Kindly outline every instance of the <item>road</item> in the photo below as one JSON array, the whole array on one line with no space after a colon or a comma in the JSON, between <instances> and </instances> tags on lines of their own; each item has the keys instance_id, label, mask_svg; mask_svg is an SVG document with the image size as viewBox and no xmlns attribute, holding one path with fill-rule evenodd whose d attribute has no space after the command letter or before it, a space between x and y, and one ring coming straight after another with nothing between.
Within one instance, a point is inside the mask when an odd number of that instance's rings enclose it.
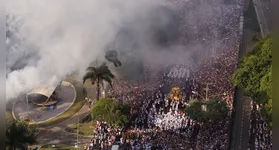
<instances>
[{"instance_id":1,"label":"road","mask_svg":"<svg viewBox=\"0 0 279 150\"><path fill-rule=\"evenodd\" d=\"M236 110L235 119L234 132L233 141L230 149L233 150L247 150L249 141L249 136L250 120L251 106L250 108L251 99L247 97L243 97L239 100L238 104L235 109Z\"/></svg>"},{"instance_id":2,"label":"road","mask_svg":"<svg viewBox=\"0 0 279 150\"><path fill-rule=\"evenodd\" d=\"M260 26L261 32L261 34L262 38L263 38L268 35L271 31L272 27L272 21L271 6L271 0L253 0L254 5L257 16L258 21Z\"/></svg>"},{"instance_id":3,"label":"road","mask_svg":"<svg viewBox=\"0 0 279 150\"><path fill-rule=\"evenodd\" d=\"M251 99L247 97L244 97L244 90L241 88L239 86L235 92L236 92L235 98L236 104L234 108L235 111L233 127L232 128L232 133L230 141L230 150L247 150L249 146L249 142L250 136L249 137L250 121L250 117L251 107L250 102L251 104ZM247 47L249 47L249 44L243 39L246 39L248 35L247 32L243 32L243 29L249 28L249 26L243 22L246 20L254 19L248 17L246 11L247 13L250 8L251 10L249 3L252 1L245 1L244 12L244 16L240 18L240 31L240 39L239 56L238 61L240 61L244 55L248 50Z\"/></svg>"}]
</instances>

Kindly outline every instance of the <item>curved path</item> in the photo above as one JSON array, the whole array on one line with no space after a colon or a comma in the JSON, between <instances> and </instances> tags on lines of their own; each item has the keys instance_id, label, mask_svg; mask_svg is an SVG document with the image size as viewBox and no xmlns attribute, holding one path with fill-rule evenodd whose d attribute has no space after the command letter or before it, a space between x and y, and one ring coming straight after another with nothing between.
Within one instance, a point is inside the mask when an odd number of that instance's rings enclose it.
<instances>
[{"instance_id":1,"label":"curved path","mask_svg":"<svg viewBox=\"0 0 279 150\"><path fill-rule=\"evenodd\" d=\"M90 111L90 110L86 103L79 111L70 118L62 122L57 124L50 127L44 128L39 128L39 132L38 143L39 145L52 144L74 145L77 139L77 137L75 134L67 132L64 129L70 124L76 123L78 120L79 119L84 118ZM80 78L73 76L68 76L70 77L66 77L65 81L71 82L75 81L79 82L82 86L80 87L83 87L82 83L80 79ZM88 143L90 139L91 138L87 137L80 136L79 139L79 143L82 144ZM87 94L92 94L93 96L92 91L94 94L93 86L89 84L85 84L86 90L87 90Z\"/></svg>"}]
</instances>

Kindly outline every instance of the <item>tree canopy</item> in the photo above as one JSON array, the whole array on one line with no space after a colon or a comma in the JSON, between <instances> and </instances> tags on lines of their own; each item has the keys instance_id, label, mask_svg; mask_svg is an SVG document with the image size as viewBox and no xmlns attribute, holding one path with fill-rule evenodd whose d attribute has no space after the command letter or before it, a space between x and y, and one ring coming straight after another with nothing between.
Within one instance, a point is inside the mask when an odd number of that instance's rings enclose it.
<instances>
[{"instance_id":1,"label":"tree canopy","mask_svg":"<svg viewBox=\"0 0 279 150\"><path fill-rule=\"evenodd\" d=\"M210 100L205 102L206 104L208 118L212 120L213 121L220 121L224 119L227 115L229 111L229 110L228 106L226 102L221 100L217 98Z\"/></svg>"},{"instance_id":2,"label":"tree canopy","mask_svg":"<svg viewBox=\"0 0 279 150\"><path fill-rule=\"evenodd\" d=\"M262 114L267 122L272 126L272 118L271 120L272 110L272 49L271 51L273 39L270 35L264 39L260 41L254 46L253 50L245 55L241 60L238 68L233 75L232 80L235 85L240 87L245 90L245 94L252 97L256 102L262 106L261 109Z\"/></svg>"},{"instance_id":3,"label":"tree canopy","mask_svg":"<svg viewBox=\"0 0 279 150\"><path fill-rule=\"evenodd\" d=\"M97 83L97 100L99 99L100 91L100 83L104 82L102 81L108 82L112 87L112 79L116 78L115 77L112 73L110 69L107 67L105 63L104 62L101 66L97 67L92 67L94 66L89 67L86 69L86 73L83 77L83 85L87 79L90 79L93 85L96 81Z\"/></svg>"},{"instance_id":4,"label":"tree canopy","mask_svg":"<svg viewBox=\"0 0 279 150\"><path fill-rule=\"evenodd\" d=\"M209 120L208 116L207 116L205 111L202 108L202 106L204 103L198 100L192 100L194 99L190 100L189 105L189 106L185 108L185 114L186 114L192 119L196 121L203 122L205 122Z\"/></svg>"},{"instance_id":5,"label":"tree canopy","mask_svg":"<svg viewBox=\"0 0 279 150\"><path fill-rule=\"evenodd\" d=\"M36 131L34 127L29 126L27 122L18 121L14 120L16 121L9 122L7 123L6 134L6 146L7 146L9 150L15 150L16 148L25 149L27 148L27 144L35 144L37 136L36 135Z\"/></svg>"},{"instance_id":6,"label":"tree canopy","mask_svg":"<svg viewBox=\"0 0 279 150\"><path fill-rule=\"evenodd\" d=\"M100 121L105 121L110 124L117 125L115 126L120 126L124 123L128 123L128 119L127 116L129 115L130 107L127 105L123 105L118 102L118 101L108 98L103 98L95 103L92 109L91 114L93 120Z\"/></svg>"},{"instance_id":7,"label":"tree canopy","mask_svg":"<svg viewBox=\"0 0 279 150\"><path fill-rule=\"evenodd\" d=\"M214 99L206 101L194 100L190 100L189 105L189 106L185 108L185 113L192 119L196 121L203 122L209 122L207 121L217 122L223 120L227 115L229 110L226 102L221 100L217 98Z\"/></svg>"}]
</instances>

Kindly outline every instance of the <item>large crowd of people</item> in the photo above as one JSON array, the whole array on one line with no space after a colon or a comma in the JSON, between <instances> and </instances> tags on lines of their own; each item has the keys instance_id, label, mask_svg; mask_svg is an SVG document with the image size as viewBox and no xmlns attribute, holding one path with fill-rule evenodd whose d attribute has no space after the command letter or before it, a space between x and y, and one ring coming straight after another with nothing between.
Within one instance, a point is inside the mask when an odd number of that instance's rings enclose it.
<instances>
[{"instance_id":1,"label":"large crowd of people","mask_svg":"<svg viewBox=\"0 0 279 150\"><path fill-rule=\"evenodd\" d=\"M270 127L264 120L259 111L260 111L258 106L255 113L255 119L256 119L254 123L256 124L255 128L256 132L255 133L255 149L258 150L271 150L272 148L272 131Z\"/></svg>"},{"instance_id":2,"label":"large crowd of people","mask_svg":"<svg viewBox=\"0 0 279 150\"><path fill-rule=\"evenodd\" d=\"M131 141L122 143L123 145L138 148L145 148L151 145L159 147L163 149L171 148L176 149L228 149L228 134L230 122L230 113L228 117L218 124L203 124L193 120L183 112L183 108L190 98L203 98L195 93L206 96L202 87L208 82L212 83L211 87L212 91L208 93L209 98L218 97L226 101L230 107L232 105L233 93L234 90L231 81L231 76L236 66L236 56L237 52L232 52L228 51L218 55L207 63L206 62L198 64L200 67L202 64L206 65L197 70L192 69L192 71L190 78L182 78L178 75L170 75L171 70L185 70L185 65L176 65L169 67L158 74L158 78L152 80L157 80L154 85L140 81L114 81L114 88L108 91L108 96L114 98L122 103L128 104L132 106L131 113L134 116L129 127L125 132L121 132L120 136L126 141ZM183 89L183 99L179 101L169 98L170 88L175 85ZM109 143L110 139L106 139L105 143ZM146 142L147 136L149 140Z\"/></svg>"},{"instance_id":3,"label":"large crowd of people","mask_svg":"<svg viewBox=\"0 0 279 150\"><path fill-rule=\"evenodd\" d=\"M149 73L153 71L145 65L143 73L144 79L135 81L122 79L113 81L113 88L108 90L107 96L113 98L121 103L131 105L131 116L128 126L121 128L116 128L106 124L105 122L98 122L91 146L98 145L105 149L109 149L112 144L118 144L122 147L128 147L132 149L151 149L151 147L156 147L160 149L215 149L224 150L228 149L230 114L222 121L217 124L211 123L204 123L192 120L183 110L189 99L209 99L218 97L227 102L228 106L232 109L232 104L234 93L234 87L231 81L232 74L236 68L239 45L239 24L242 11L242 4L234 5L229 5L221 4L219 0L215 0L214 3L202 0L196 1L184 1L183 8L176 12L183 25L179 27L183 35L179 41L170 41L170 43L185 43L189 45L198 43L209 49L195 57L186 64L171 65L160 69L157 73L156 78L149 79ZM182 91L183 98L180 100L170 99L169 94L172 87L179 87ZM198 14L203 11L206 15L201 16ZM209 91L204 90L208 84ZM189 34L189 27L193 29ZM195 16L200 16L197 18L192 18ZM193 52L194 56L197 53Z\"/></svg>"}]
</instances>

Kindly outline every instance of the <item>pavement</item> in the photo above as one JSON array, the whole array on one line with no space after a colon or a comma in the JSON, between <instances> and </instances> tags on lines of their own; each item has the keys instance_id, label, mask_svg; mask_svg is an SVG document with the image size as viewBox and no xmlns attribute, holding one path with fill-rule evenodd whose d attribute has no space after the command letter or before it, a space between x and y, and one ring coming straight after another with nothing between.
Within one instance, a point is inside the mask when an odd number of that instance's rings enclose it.
<instances>
[{"instance_id":1,"label":"pavement","mask_svg":"<svg viewBox=\"0 0 279 150\"><path fill-rule=\"evenodd\" d=\"M38 141L37 145L54 144L73 145L74 147L74 144L77 140L77 135L72 133L66 132L65 129L69 124L73 124L77 122L80 118L80 120L86 116L87 116L90 111L90 110L87 104L85 104L79 111L70 118L62 122L51 127L39 128L38 127L39 132ZM90 141L90 137L82 136L78 136L78 138L79 144L84 145L84 144L89 142ZM92 85L87 84L87 86L85 86L87 90L87 93L93 95L92 92L94 91ZM65 79L66 80L73 80L78 81L82 83L80 79L78 77L74 76L70 76Z\"/></svg>"},{"instance_id":2,"label":"pavement","mask_svg":"<svg viewBox=\"0 0 279 150\"><path fill-rule=\"evenodd\" d=\"M234 132L235 133L233 138L234 138L232 145L232 150L247 150L249 142L250 137L249 136L250 123L251 105L251 99L248 97L243 97L237 102L239 103L236 107L235 121Z\"/></svg>"},{"instance_id":3,"label":"pavement","mask_svg":"<svg viewBox=\"0 0 279 150\"><path fill-rule=\"evenodd\" d=\"M254 5L257 16L258 21L261 29L261 33L262 37L263 38L269 34L270 34L272 25L272 21L271 6L271 0L253 0Z\"/></svg>"},{"instance_id":4,"label":"pavement","mask_svg":"<svg viewBox=\"0 0 279 150\"><path fill-rule=\"evenodd\" d=\"M235 100L237 100L236 107L235 105L234 111L235 109L234 124L232 130L232 134L230 146L229 150L247 150L249 146L250 135L249 134L250 124L251 104L251 98L244 96L244 92L242 88L238 88L236 92L236 96ZM241 59L245 53L249 50L248 47L250 46L247 41L243 40L248 36L247 33L248 32L244 32L241 38L240 48L239 55L239 60L241 60ZM245 2L247 8L246 9L248 9L249 8L249 4L250 0ZM244 20L248 20L253 18L247 18L247 16L244 16ZM244 26L244 28L248 28L245 25ZM244 10L245 11L245 7Z\"/></svg>"}]
</instances>

